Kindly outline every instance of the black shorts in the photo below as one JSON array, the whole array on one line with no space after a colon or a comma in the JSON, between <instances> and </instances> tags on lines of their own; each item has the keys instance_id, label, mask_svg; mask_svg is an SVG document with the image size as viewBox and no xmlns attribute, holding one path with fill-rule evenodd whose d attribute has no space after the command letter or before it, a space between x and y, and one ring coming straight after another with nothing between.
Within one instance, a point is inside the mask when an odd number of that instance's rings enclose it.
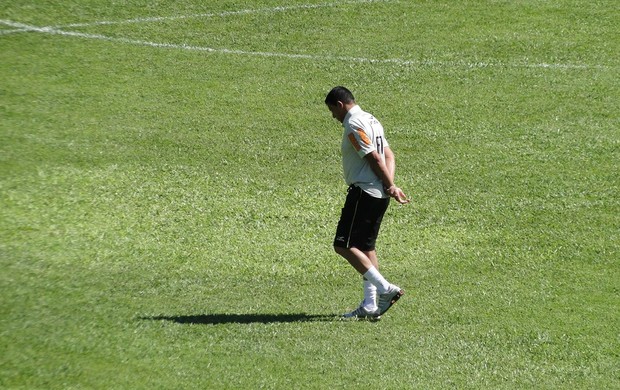
<instances>
[{"instance_id":1,"label":"black shorts","mask_svg":"<svg viewBox=\"0 0 620 390\"><path fill-rule=\"evenodd\" d=\"M356 186L350 186L337 228L334 243L335 247L349 248L354 247L363 251L370 251L374 250L381 223L386 210L389 204L390 198L374 198Z\"/></svg>"}]
</instances>

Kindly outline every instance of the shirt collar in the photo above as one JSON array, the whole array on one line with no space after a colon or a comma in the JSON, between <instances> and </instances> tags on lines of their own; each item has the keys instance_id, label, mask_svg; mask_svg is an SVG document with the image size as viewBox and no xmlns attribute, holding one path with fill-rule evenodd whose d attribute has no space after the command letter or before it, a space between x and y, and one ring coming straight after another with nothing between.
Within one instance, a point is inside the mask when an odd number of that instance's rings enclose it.
<instances>
[{"instance_id":1,"label":"shirt collar","mask_svg":"<svg viewBox=\"0 0 620 390\"><path fill-rule=\"evenodd\" d=\"M345 123L349 120L352 115L361 111L362 111L361 107L359 105L355 105L349 110L345 116L343 123Z\"/></svg>"}]
</instances>

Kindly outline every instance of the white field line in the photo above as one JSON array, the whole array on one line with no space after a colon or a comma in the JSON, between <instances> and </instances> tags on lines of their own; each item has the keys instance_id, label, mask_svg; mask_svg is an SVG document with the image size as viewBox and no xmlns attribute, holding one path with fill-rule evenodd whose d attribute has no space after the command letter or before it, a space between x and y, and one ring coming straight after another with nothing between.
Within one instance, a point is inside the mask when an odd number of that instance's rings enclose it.
<instances>
[{"instance_id":1,"label":"white field line","mask_svg":"<svg viewBox=\"0 0 620 390\"><path fill-rule=\"evenodd\" d=\"M226 11L218 13L202 13L198 14L156 17L145 17L116 21L99 21L84 23L77 23L55 26L38 27L38 29L55 29L59 30L67 28L88 27L96 26L155 22L199 18L225 17L228 16L265 13L266 14L307 9L313 9L333 7L350 4L378 3L393 2L399 0L350 0L337 3L328 3L310 4L290 6L281 6L269 8L255 9L249 9L234 11ZM11 30L0 30L0 35L34 31L42 32L24 25L24 27ZM19 23L0 20L0 23L8 25L12 23L19 25Z\"/></svg>"},{"instance_id":2,"label":"white field line","mask_svg":"<svg viewBox=\"0 0 620 390\"><path fill-rule=\"evenodd\" d=\"M24 32L30 31L29 30L21 28L20 29L4 30L0 30L0 35L10 34Z\"/></svg>"},{"instance_id":3,"label":"white field line","mask_svg":"<svg viewBox=\"0 0 620 390\"><path fill-rule=\"evenodd\" d=\"M250 51L222 48L215 48L185 44L162 43L124 38L118 38L103 35L61 30L51 27L38 27L0 19L1 24L18 28L22 31L27 31L99 40L150 47L214 53L231 54L251 56L272 57L291 59L302 59L320 61L338 61L354 63L389 64L406 67L412 66L416 67L423 66L458 66L470 68L505 67L568 69L604 68L599 66L568 64L548 64L544 63L538 64L509 64L498 62L478 62L472 63L464 62L453 62L405 60L397 58L389 59L377 59L358 57L336 56L326 56L307 54Z\"/></svg>"},{"instance_id":4,"label":"white field line","mask_svg":"<svg viewBox=\"0 0 620 390\"><path fill-rule=\"evenodd\" d=\"M269 8L251 9L232 11L227 11L216 13L204 13L188 15L153 17L146 17L130 19L118 21L99 21L88 23L77 23L54 27L60 29L65 28L88 27L93 26L106 25L125 24L179 20L197 18L205 18L222 17L252 14L269 14L290 11L309 9L314 9L336 7L344 5L348 5L370 3L383 3L392 1L394 0L349 0L336 3L325 3L285 6L281 6Z\"/></svg>"},{"instance_id":5,"label":"white field line","mask_svg":"<svg viewBox=\"0 0 620 390\"><path fill-rule=\"evenodd\" d=\"M605 68L605 66L595 65L569 64L556 64L540 63L536 64L520 63L485 62L476 62L454 61L450 62L427 60L408 60L396 58L389 59L376 59L360 57L334 56L272 52L251 51L223 48L215 48L185 44L161 43L135 39L111 37L104 35L62 30L63 28L74 27L84 27L113 24L149 22L194 18L236 15L255 13L271 13L302 9L313 9L325 7L333 7L345 4L352 4L382 2L387 2L391 0L352 0L339 3L328 3L269 8L250 10L231 11L219 13L164 17L142 18L131 19L122 21L104 21L67 25L63 27L38 27L8 20L0 20L0 24L15 28L11 30L0 30L0 35L21 32L34 32L75 37L151 47L215 53L294 59L302 59L318 61L338 61L354 63L389 64L406 67L434 66L451 67L483 68L494 67L523 68L576 69Z\"/></svg>"}]
</instances>

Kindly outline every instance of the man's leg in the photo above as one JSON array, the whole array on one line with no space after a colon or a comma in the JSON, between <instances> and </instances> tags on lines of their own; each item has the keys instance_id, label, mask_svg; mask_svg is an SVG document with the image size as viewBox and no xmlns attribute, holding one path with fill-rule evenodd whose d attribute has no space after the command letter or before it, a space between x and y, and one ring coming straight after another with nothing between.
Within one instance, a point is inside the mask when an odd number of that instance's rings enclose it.
<instances>
[{"instance_id":1,"label":"man's leg","mask_svg":"<svg viewBox=\"0 0 620 390\"><path fill-rule=\"evenodd\" d=\"M373 260L376 261L376 254L372 255L373 259L372 261L364 252L354 247L348 248L338 247L334 247L336 252L343 257L364 277L377 287L377 291L381 294L386 292L390 288L390 283L380 274L378 270L373 264Z\"/></svg>"},{"instance_id":2,"label":"man's leg","mask_svg":"<svg viewBox=\"0 0 620 390\"><path fill-rule=\"evenodd\" d=\"M334 243L334 248L337 253L348 261L351 266L364 277L364 301L360 307L352 312L344 315L345 318L352 317L365 317L372 316L376 318L387 310L404 292L398 287L389 283L378 271L378 261L374 246L379 230L383 216L389 204L389 198L385 199L374 198L364 192L358 187L350 187L336 232ZM354 246L357 241L365 248L373 248L372 250L363 251Z\"/></svg>"},{"instance_id":3,"label":"man's leg","mask_svg":"<svg viewBox=\"0 0 620 390\"><path fill-rule=\"evenodd\" d=\"M373 311L377 311L377 290L376 286L369 281L366 277L363 277L363 292L364 297L363 306L367 309ZM378 258L377 260L376 250L370 251L362 251L369 259L373 265L377 270L379 269Z\"/></svg>"},{"instance_id":4,"label":"man's leg","mask_svg":"<svg viewBox=\"0 0 620 390\"><path fill-rule=\"evenodd\" d=\"M352 247L353 248L334 247L335 251L341 256L347 260L362 276L373 266L372 262L366 254L362 251L356 248Z\"/></svg>"},{"instance_id":5,"label":"man's leg","mask_svg":"<svg viewBox=\"0 0 620 390\"><path fill-rule=\"evenodd\" d=\"M379 319L379 309L377 303L377 287L365 276L371 269L375 270L372 260L376 260L376 256L374 256L368 252L362 251L354 247L350 248L344 248L335 246L334 248L337 253L344 258L363 276L364 284L364 299L359 307L353 311L342 316L345 318L353 318L351 317Z\"/></svg>"},{"instance_id":6,"label":"man's leg","mask_svg":"<svg viewBox=\"0 0 620 390\"><path fill-rule=\"evenodd\" d=\"M376 250L371 250L373 251L363 251L364 255L366 255L371 262L374 267L378 270L379 269L379 265L378 260L376 253Z\"/></svg>"},{"instance_id":7,"label":"man's leg","mask_svg":"<svg viewBox=\"0 0 620 390\"><path fill-rule=\"evenodd\" d=\"M336 252L349 261L360 274L364 275L372 267L378 268L378 263L376 253L376 251L359 251L355 248L349 249L336 247ZM363 293L364 299L362 305L368 310L373 312L377 310L377 287L369 280L364 276L362 276L363 280ZM365 256L369 260L367 261L363 258Z\"/></svg>"},{"instance_id":8,"label":"man's leg","mask_svg":"<svg viewBox=\"0 0 620 390\"><path fill-rule=\"evenodd\" d=\"M366 253L354 247L348 248L344 248L335 246L334 248L337 253L343 257L366 279L376 287L378 295L378 315L374 314L377 317L385 313L405 292L397 286L389 283L379 272L373 265L373 261L376 261L376 253L369 253L373 260L372 261ZM356 312L352 312L345 316L351 316Z\"/></svg>"}]
</instances>

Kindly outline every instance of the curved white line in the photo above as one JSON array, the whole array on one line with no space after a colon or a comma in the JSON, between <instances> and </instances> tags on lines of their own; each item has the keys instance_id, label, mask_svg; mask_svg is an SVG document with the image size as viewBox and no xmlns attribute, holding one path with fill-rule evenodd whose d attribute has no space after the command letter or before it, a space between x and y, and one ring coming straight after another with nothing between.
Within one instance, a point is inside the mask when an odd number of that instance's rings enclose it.
<instances>
[{"instance_id":1,"label":"curved white line","mask_svg":"<svg viewBox=\"0 0 620 390\"><path fill-rule=\"evenodd\" d=\"M388 2L393 0L349 0L336 3L329 3L309 4L286 6L281 6L269 8L239 10L235 11L227 11L216 13L203 13L188 15L153 17L146 17L130 19L118 21L99 21L88 23L77 23L59 26L54 26L54 28L67 28L86 27L102 25L130 24L135 23L156 22L200 18L223 17L240 15L266 13L266 14L307 9L313 9L335 7L345 5L371 3Z\"/></svg>"},{"instance_id":2,"label":"curved white line","mask_svg":"<svg viewBox=\"0 0 620 390\"><path fill-rule=\"evenodd\" d=\"M389 64L406 67L439 66L477 68L497 67L518 68L568 69L605 69L609 67L598 65L572 64L550 64L546 63L532 64L523 63L481 62L470 63L463 61L454 61L450 62L427 60L408 60L396 58L389 59L376 59L360 57L334 56L325 56L309 54L280 53L276 52L247 51L234 49L220 48L215 48L185 44L160 43L126 38L119 38L98 34L93 34L71 31L67 31L51 27L37 27L7 20L0 20L0 24L4 24L18 29L25 32L35 32L100 40L151 47L229 54L269 57L275 57L291 59L302 59L320 61L339 61L356 63Z\"/></svg>"}]
</instances>

